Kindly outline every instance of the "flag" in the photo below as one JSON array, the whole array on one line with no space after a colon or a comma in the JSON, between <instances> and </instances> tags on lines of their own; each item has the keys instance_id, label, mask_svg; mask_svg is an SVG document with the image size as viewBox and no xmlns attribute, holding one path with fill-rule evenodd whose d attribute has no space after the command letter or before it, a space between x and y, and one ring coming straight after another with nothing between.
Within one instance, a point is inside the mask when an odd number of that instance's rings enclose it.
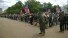
<instances>
[{"instance_id":1,"label":"flag","mask_svg":"<svg viewBox=\"0 0 68 38\"><path fill-rule=\"evenodd\" d=\"M28 6L25 6L24 10L26 14L27 13L30 13Z\"/></svg>"}]
</instances>

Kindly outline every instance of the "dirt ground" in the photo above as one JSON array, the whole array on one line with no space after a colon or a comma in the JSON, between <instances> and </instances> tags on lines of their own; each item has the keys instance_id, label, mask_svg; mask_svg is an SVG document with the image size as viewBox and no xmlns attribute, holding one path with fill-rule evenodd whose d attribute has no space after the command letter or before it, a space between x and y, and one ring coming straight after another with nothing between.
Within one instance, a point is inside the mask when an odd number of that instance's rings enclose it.
<instances>
[{"instance_id":1,"label":"dirt ground","mask_svg":"<svg viewBox=\"0 0 68 38\"><path fill-rule=\"evenodd\" d=\"M55 26L45 30L45 36L41 36L37 34L41 31L39 31L39 27L31 25L30 24L18 21L5 18L1 18L0 16L0 38L68 38L68 31L65 31L61 33L60 31L59 33L59 26Z\"/></svg>"}]
</instances>

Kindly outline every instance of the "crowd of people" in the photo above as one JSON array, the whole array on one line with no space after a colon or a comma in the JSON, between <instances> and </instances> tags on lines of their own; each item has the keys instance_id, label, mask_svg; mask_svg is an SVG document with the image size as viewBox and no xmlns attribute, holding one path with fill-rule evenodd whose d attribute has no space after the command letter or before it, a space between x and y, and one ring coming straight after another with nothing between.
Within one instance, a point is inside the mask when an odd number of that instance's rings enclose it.
<instances>
[{"instance_id":1,"label":"crowd of people","mask_svg":"<svg viewBox=\"0 0 68 38\"><path fill-rule=\"evenodd\" d=\"M60 32L64 32L64 30L68 30L68 15L66 13L65 15L63 11L62 14L61 12L59 16L60 28Z\"/></svg>"},{"instance_id":2,"label":"crowd of people","mask_svg":"<svg viewBox=\"0 0 68 38\"><path fill-rule=\"evenodd\" d=\"M56 13L49 13L45 12L43 13L39 13L35 14L31 13L27 13L19 15L20 14L9 14L1 16L2 17L9 18L7 19L19 20L24 22L29 23L32 25L37 26L38 23L41 31L40 35L43 31L43 34L45 34L45 30L44 29L48 27L46 26L51 27L56 24L57 26L57 17ZM54 17L54 15L55 15L55 16ZM48 24L50 25L47 25Z\"/></svg>"},{"instance_id":3,"label":"crowd of people","mask_svg":"<svg viewBox=\"0 0 68 38\"><path fill-rule=\"evenodd\" d=\"M59 26L60 28L60 32L63 32L64 30L68 30L68 15L66 13L65 15L63 11L60 11L62 12L58 11L59 13L59 15L56 11L56 13L46 12L41 12L43 13L40 12L35 14L31 13L27 13L23 14L19 15L21 14L9 14L3 15L0 17L4 17L9 19L18 20L28 23L30 23L32 25L37 26L38 23L40 28L40 33L38 34L42 34L44 37L45 33L45 29L49 27L51 27L55 25L61 25Z\"/></svg>"},{"instance_id":4,"label":"crowd of people","mask_svg":"<svg viewBox=\"0 0 68 38\"><path fill-rule=\"evenodd\" d=\"M46 13L42 13L34 14L32 13L28 14L30 13L20 15L18 14L9 14L8 16L8 14L4 16L0 16L3 17L10 19L17 20L18 20L29 23L32 25L37 26L37 25L39 22L40 32L39 34L43 34L44 35L45 34L45 30L47 27L51 27L55 25L59 25L58 24L60 25L60 32L63 32L64 30L68 30L68 15L66 14L63 13L65 12L61 12L59 15L59 18L58 15L55 13L48 13L44 12ZM60 24L58 23L60 22ZM47 26L47 24L48 24L48 25Z\"/></svg>"}]
</instances>

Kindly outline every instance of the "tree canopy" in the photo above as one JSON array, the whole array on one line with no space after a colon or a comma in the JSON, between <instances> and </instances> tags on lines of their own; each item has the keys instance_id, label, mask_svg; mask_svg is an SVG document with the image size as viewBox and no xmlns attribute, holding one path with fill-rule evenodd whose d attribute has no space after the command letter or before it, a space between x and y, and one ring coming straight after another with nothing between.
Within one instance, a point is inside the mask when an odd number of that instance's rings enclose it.
<instances>
[{"instance_id":1,"label":"tree canopy","mask_svg":"<svg viewBox=\"0 0 68 38\"><path fill-rule=\"evenodd\" d=\"M25 4L26 6L27 4L30 10L30 12L34 13L41 12L43 7L41 3L40 5L40 2L34 1L29 1L25 2Z\"/></svg>"},{"instance_id":2,"label":"tree canopy","mask_svg":"<svg viewBox=\"0 0 68 38\"><path fill-rule=\"evenodd\" d=\"M10 13L8 14L12 13L10 14L19 13L20 13L21 10L24 9L25 6L28 5L28 7L31 13L35 13L47 11L49 9L51 9L52 12L55 12L56 10L56 6L51 6L53 5L49 2L50 3L45 3L41 4L41 3L35 0L30 0L32 1L26 1L24 5L21 1L19 1L14 5L10 7L7 9L6 8L6 13Z\"/></svg>"},{"instance_id":3,"label":"tree canopy","mask_svg":"<svg viewBox=\"0 0 68 38\"><path fill-rule=\"evenodd\" d=\"M8 13L14 14L15 13L19 13L23 7L24 6L20 0L19 2L18 2L14 5L8 8L6 11Z\"/></svg>"}]
</instances>

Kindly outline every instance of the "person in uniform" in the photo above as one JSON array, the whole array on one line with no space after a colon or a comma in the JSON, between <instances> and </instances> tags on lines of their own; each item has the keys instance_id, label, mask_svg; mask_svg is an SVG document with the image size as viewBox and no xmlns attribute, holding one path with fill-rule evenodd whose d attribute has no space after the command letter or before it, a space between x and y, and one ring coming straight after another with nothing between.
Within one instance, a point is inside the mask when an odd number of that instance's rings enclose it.
<instances>
[{"instance_id":1,"label":"person in uniform","mask_svg":"<svg viewBox=\"0 0 68 38\"><path fill-rule=\"evenodd\" d=\"M68 14L66 14L65 17L65 30L68 30Z\"/></svg>"},{"instance_id":2,"label":"person in uniform","mask_svg":"<svg viewBox=\"0 0 68 38\"><path fill-rule=\"evenodd\" d=\"M35 14L34 17L34 26L37 26L38 20L38 14Z\"/></svg>"},{"instance_id":3,"label":"person in uniform","mask_svg":"<svg viewBox=\"0 0 68 38\"><path fill-rule=\"evenodd\" d=\"M50 13L49 18L49 27L52 27L52 15Z\"/></svg>"},{"instance_id":4,"label":"person in uniform","mask_svg":"<svg viewBox=\"0 0 68 38\"><path fill-rule=\"evenodd\" d=\"M32 12L29 17L30 19L30 24L33 25L33 17L34 19Z\"/></svg>"},{"instance_id":5,"label":"person in uniform","mask_svg":"<svg viewBox=\"0 0 68 38\"><path fill-rule=\"evenodd\" d=\"M40 33L38 34L42 34L43 37L45 34L45 20L43 15L42 17L42 13L39 13L39 21Z\"/></svg>"},{"instance_id":6,"label":"person in uniform","mask_svg":"<svg viewBox=\"0 0 68 38\"><path fill-rule=\"evenodd\" d=\"M59 16L60 28L60 32L63 32L64 30L64 26L65 22L64 13L62 11Z\"/></svg>"},{"instance_id":7,"label":"person in uniform","mask_svg":"<svg viewBox=\"0 0 68 38\"><path fill-rule=\"evenodd\" d=\"M68 29L68 14L67 16L67 31Z\"/></svg>"}]
</instances>

